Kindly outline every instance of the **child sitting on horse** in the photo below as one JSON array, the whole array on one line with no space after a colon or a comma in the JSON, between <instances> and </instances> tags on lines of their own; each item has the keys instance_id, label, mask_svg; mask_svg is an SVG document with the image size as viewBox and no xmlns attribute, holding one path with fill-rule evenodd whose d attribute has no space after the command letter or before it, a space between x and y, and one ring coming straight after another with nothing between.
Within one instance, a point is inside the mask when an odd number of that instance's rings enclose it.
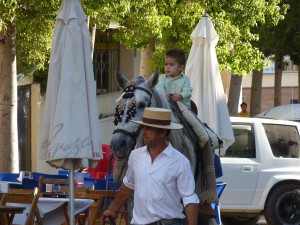
<instances>
[{"instance_id":1,"label":"child sitting on horse","mask_svg":"<svg viewBox=\"0 0 300 225\"><path fill-rule=\"evenodd\" d=\"M159 79L159 83L157 84L157 88L161 89L166 97L167 98L177 102L180 101L190 109L191 108L190 99L192 93L192 89L189 78L182 72L185 66L186 61L185 54L182 50L178 49L172 49L167 51L165 55L165 64L164 68L165 70L165 74L161 75Z\"/></svg>"}]
</instances>

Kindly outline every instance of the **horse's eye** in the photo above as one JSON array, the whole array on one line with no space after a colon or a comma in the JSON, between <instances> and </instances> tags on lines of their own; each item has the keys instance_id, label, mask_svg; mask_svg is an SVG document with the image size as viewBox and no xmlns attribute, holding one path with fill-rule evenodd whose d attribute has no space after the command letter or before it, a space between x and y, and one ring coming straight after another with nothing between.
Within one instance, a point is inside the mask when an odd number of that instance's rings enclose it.
<instances>
[{"instance_id":1,"label":"horse's eye","mask_svg":"<svg viewBox=\"0 0 300 225\"><path fill-rule=\"evenodd\" d=\"M141 102L142 103L138 103L138 108L140 109L144 109L146 106L146 104Z\"/></svg>"}]
</instances>

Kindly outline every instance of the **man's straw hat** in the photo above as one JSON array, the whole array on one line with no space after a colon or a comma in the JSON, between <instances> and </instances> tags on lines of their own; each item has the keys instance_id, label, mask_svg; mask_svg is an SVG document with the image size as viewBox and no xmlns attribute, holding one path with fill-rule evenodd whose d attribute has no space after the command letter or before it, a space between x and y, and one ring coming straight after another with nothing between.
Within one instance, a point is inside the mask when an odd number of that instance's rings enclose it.
<instances>
[{"instance_id":1,"label":"man's straw hat","mask_svg":"<svg viewBox=\"0 0 300 225\"><path fill-rule=\"evenodd\" d=\"M171 111L167 109L151 107L147 107L149 108L145 108L142 121L138 121L132 120L130 121L146 126L159 128L166 129L181 129L183 126L180 124L171 122Z\"/></svg>"}]
</instances>

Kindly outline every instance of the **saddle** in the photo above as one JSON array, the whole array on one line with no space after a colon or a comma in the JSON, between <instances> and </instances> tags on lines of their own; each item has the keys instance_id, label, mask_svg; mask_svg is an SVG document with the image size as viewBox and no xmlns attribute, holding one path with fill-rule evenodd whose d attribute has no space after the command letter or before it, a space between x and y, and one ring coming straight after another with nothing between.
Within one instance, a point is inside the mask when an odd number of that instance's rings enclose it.
<instances>
[{"instance_id":1,"label":"saddle","mask_svg":"<svg viewBox=\"0 0 300 225\"><path fill-rule=\"evenodd\" d=\"M192 142L194 149L198 149L200 151L196 151L197 158L196 163L195 179L197 179L199 173L199 169L203 166L203 162L201 160L201 156L203 156L203 154L201 154L201 150L202 150L199 143L200 141L198 136L195 132L193 128L189 123L181 111L177 103L173 101L168 99L169 104L172 111L177 120L182 124L187 134ZM211 206L207 201L201 202L202 203L198 205L198 212L200 217L213 218L217 216L215 212ZM202 122L198 119L197 115L192 111L191 113L196 117L199 122L200 123L198 124L203 126ZM206 125L204 125L207 132L208 128L212 133L213 131ZM211 139L209 133L208 135L211 145L211 147L213 147ZM216 134L215 136L218 138Z\"/></svg>"},{"instance_id":2,"label":"saddle","mask_svg":"<svg viewBox=\"0 0 300 225\"><path fill-rule=\"evenodd\" d=\"M198 142L200 142L203 140L199 140L199 135L195 134L195 130L193 127L187 120L181 111L177 103L169 99L168 100L169 104L172 111L177 120L184 126L184 128L187 132L194 144L194 146L199 146ZM202 125L205 129L209 138L210 144L210 146L212 150L220 148L223 143L223 142L219 137L207 124L203 122L198 118L196 113L197 111L196 105L191 100L191 112L193 115L197 120L199 124L196 125Z\"/></svg>"}]
</instances>

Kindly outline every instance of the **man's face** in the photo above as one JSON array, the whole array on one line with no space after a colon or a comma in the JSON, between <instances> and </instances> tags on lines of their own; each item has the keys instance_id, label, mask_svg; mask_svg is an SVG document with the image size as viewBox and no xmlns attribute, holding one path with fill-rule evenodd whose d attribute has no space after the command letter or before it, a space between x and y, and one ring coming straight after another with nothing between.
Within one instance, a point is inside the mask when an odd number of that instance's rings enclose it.
<instances>
[{"instance_id":1,"label":"man's face","mask_svg":"<svg viewBox=\"0 0 300 225\"><path fill-rule=\"evenodd\" d=\"M160 142L158 141L162 139L160 138L164 138L164 133L163 135L162 129L147 126L143 126L142 129L142 134L144 142L148 147L154 147Z\"/></svg>"}]
</instances>

